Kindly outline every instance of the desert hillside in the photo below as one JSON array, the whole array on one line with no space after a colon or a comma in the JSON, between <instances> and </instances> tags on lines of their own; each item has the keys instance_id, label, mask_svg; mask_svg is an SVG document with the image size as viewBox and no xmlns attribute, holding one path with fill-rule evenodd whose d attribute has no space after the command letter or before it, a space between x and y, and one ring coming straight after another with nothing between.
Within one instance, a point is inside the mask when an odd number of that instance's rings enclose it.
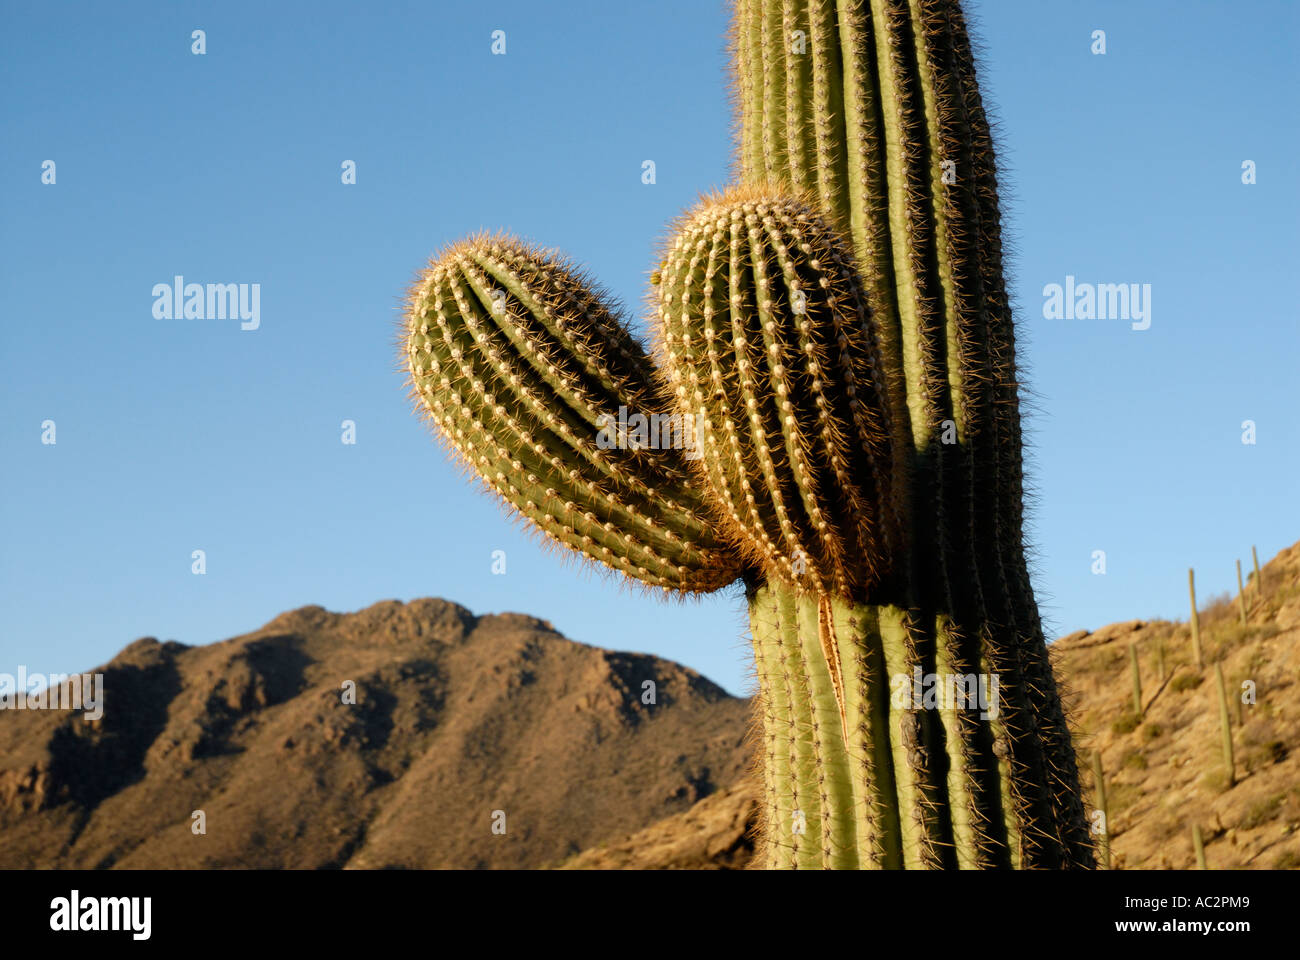
<instances>
[{"instance_id":1,"label":"desert hillside","mask_svg":"<svg viewBox=\"0 0 1300 960\"><path fill-rule=\"evenodd\" d=\"M1135 621L1069 634L1052 644L1058 672L1070 690L1076 745L1095 809L1094 756L1100 753L1108 803L1113 867L1183 869L1196 866L1191 828L1200 828L1207 868L1300 868L1300 613L1300 543L1279 553L1264 569L1258 586L1252 572L1244 592L1246 623L1242 625L1238 596L1212 598L1198 613L1204 670L1196 669L1189 622ZM1223 674L1233 755L1233 773L1228 775L1215 664ZM1136 711L1130 644L1136 649L1142 713ZM1240 702L1253 684L1254 704Z\"/></svg>"},{"instance_id":2,"label":"desert hillside","mask_svg":"<svg viewBox=\"0 0 1300 960\"><path fill-rule=\"evenodd\" d=\"M309 607L284 614L254 633L200 648L142 638L105 666L105 715L94 724L66 712L0 710L0 868L57 867L349 867L533 867L554 864L609 837L687 810L698 800L742 777L748 704L684 667L648 656L610 652L567 640L542 621L516 614L477 617L453 603L428 598L407 604L384 602L350 615ZM194 832L194 811L203 811L207 833ZM355 684L355 704L343 702L347 682Z\"/></svg>"},{"instance_id":3,"label":"desert hillside","mask_svg":"<svg viewBox=\"0 0 1300 960\"><path fill-rule=\"evenodd\" d=\"M1085 787L1095 810L1093 762L1099 752L1107 789L1111 861L1113 868L1186 869L1196 867L1191 830L1200 827L1207 868L1300 868L1300 686L1300 543L1280 553L1263 568L1259 586L1252 575L1246 589L1246 624L1241 624L1237 596L1212 599L1198 612L1205 670L1195 670L1189 623L1131 621L1064 636L1051 646L1058 679L1068 695ZM617 837L568 861L576 868L730 868L738 865L731 845L738 823L752 823L757 812L753 786L742 783L656 825ZM1220 664L1228 696L1234 767L1231 784L1227 775L1214 664ZM1130 642L1137 651L1142 701L1141 717L1134 710ZM1256 703L1239 704L1243 680L1254 681Z\"/></svg>"}]
</instances>

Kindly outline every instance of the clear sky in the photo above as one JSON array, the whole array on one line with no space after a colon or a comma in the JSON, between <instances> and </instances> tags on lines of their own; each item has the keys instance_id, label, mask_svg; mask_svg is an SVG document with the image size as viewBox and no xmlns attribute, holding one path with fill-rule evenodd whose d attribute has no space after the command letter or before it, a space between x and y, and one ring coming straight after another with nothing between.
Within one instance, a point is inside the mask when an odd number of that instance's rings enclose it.
<instances>
[{"instance_id":1,"label":"clear sky","mask_svg":"<svg viewBox=\"0 0 1300 960\"><path fill-rule=\"evenodd\" d=\"M675 606L619 588L547 552L461 479L408 406L394 346L400 294L432 251L472 230L501 227L568 251L639 314L653 252L668 220L730 174L724 6L704 0L485 3L3 3L0 29L0 673L88 670L140 635L202 644L253 630L282 611L310 603L348 612L387 598L448 597L480 613L515 610L546 618L572 639L679 659L739 693L750 685L744 614L735 592ZM1030 425L1034 578L1052 635L1125 618L1186 615L1186 568L1195 566L1204 596L1235 589L1234 560L1258 545L1262 561L1300 537L1296 262L1300 262L1298 5L1287 0L1067 2L987 0L969 5L983 50L982 91L996 111L1023 367L1034 398ZM238 320L155 319L152 288L179 275L194 283L260 283L260 328L242 331ZM1123 319L1045 319L1043 288L1075 282L1151 284L1151 327L1138 331ZM506 550L507 574L492 575L492 550ZM206 31L206 54L192 54L192 30ZM205 550L206 574L192 574L192 551ZM356 162L356 184L340 183L343 162ZM1105 30L1106 54L1092 54L1093 30ZM356 444L341 443L343 420L355 421ZM506 55L491 54L496 29L506 31ZM645 159L656 162L656 184L641 183ZM1106 551L1106 574L1093 574L1093 551ZM1244 420L1255 421L1255 444L1242 444ZM55 161L55 183L41 182L45 160ZM55 444L42 443L45 421L55 421ZM1247 159L1258 182L1241 183Z\"/></svg>"}]
</instances>

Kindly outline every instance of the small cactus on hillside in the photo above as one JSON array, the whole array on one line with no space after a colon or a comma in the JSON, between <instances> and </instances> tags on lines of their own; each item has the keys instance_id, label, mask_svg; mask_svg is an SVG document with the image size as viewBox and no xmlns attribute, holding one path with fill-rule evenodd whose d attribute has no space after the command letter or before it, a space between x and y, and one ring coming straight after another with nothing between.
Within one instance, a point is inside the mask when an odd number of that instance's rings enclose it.
<instances>
[{"instance_id":1,"label":"small cactus on hillside","mask_svg":"<svg viewBox=\"0 0 1300 960\"><path fill-rule=\"evenodd\" d=\"M736 185L704 200L677 223L653 277L657 329L652 356L628 332L607 299L561 258L505 237L472 237L437 256L410 292L403 345L412 392L451 449L497 496L554 542L644 584L675 594L712 591L740 579L746 585L758 678L764 808L761 856L768 867L905 868L1093 867L1094 855L1071 743L1023 553L1022 457L1014 330L1004 279L994 152L960 4L952 0L734 0L732 33L739 135ZM679 444L655 433L666 424Z\"/></svg>"},{"instance_id":2,"label":"small cactus on hillside","mask_svg":"<svg viewBox=\"0 0 1300 960\"><path fill-rule=\"evenodd\" d=\"M1222 756L1227 785L1231 787L1235 784L1235 767L1232 730L1226 689L1221 664L1215 663L1215 675L1218 701L1222 748Z\"/></svg>"}]
</instances>

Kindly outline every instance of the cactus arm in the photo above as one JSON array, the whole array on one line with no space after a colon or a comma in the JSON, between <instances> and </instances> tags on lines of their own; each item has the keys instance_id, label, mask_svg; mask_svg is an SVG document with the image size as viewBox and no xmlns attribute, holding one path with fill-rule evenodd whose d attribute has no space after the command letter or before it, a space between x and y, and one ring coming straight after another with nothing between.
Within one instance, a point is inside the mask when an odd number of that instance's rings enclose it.
<instances>
[{"instance_id":1,"label":"cactus arm","mask_svg":"<svg viewBox=\"0 0 1300 960\"><path fill-rule=\"evenodd\" d=\"M667 384L683 410L701 410L705 425L702 463L715 502L747 505L734 533L745 540L748 554L788 582L845 593L885 578L898 534L888 487L891 469L888 420L875 388L881 378L857 280L849 255L825 223L801 202L748 189L704 201L684 223L666 254L660 285L658 358ZM696 269L704 244L710 246L707 275ZM803 296L801 312L794 312L797 295Z\"/></svg>"},{"instance_id":2,"label":"cactus arm","mask_svg":"<svg viewBox=\"0 0 1300 960\"><path fill-rule=\"evenodd\" d=\"M595 292L563 261L507 238L478 238L456 245L434 260L411 292L404 338L407 367L414 393L453 450L505 504L558 543L635 580L669 590L713 590L738 578L742 567L735 552L714 534L682 449L601 449L597 441L600 416L616 417L620 405L645 414L663 409L646 354Z\"/></svg>"}]
</instances>

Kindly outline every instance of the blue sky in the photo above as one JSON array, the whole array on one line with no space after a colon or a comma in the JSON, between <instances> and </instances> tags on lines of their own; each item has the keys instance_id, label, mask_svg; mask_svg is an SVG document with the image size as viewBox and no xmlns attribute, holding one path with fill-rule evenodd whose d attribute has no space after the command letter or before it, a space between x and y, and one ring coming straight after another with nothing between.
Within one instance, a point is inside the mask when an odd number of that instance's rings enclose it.
<instances>
[{"instance_id":1,"label":"blue sky","mask_svg":"<svg viewBox=\"0 0 1300 960\"><path fill-rule=\"evenodd\" d=\"M622 589L547 552L461 479L411 411L395 361L399 297L417 269L438 247L476 229L504 227L572 254L637 312L664 224L730 173L723 5L695 0L635 4L491 1L474 4L62 3L0 6L0 452L0 671L73 671L101 663L140 635L204 644L254 629L284 610L311 603L348 612L385 598L448 597L479 613L518 610L545 618L574 640L676 658L740 693L750 684L743 608L735 592L673 606ZM1299 538L1296 376L1300 355L1295 278L1300 245L1297 6L1289 2L984 2L968 4L983 50L983 93L997 114L1023 369L1033 396L1029 432L1035 584L1052 634L1134 617L1184 616L1189 565L1206 596L1236 588L1233 561L1258 545L1262 561ZM260 283L260 329L244 332L237 320L155 320L151 289L178 274L197 282ZM1125 320L1045 320L1043 287L1071 275L1079 282L1151 284L1151 329L1135 332ZM491 574L491 552L507 551L507 575ZM191 54L192 30L206 31L206 55ZM356 445L341 443L342 420L356 421ZM1093 30L1106 31L1106 55L1091 54ZM193 550L206 551L206 575L191 573ZM506 31L506 55L490 53L495 29ZM1092 574L1093 550L1106 551L1107 574ZM644 159L656 161L657 183L640 182ZM1256 444L1242 444L1242 421L1256 421ZM356 162L356 184L339 182L345 160ZM1241 183L1242 161L1255 162L1257 183ZM56 422L56 444L41 443L44 420ZM43 161L56 161L56 183L42 184Z\"/></svg>"}]
</instances>

